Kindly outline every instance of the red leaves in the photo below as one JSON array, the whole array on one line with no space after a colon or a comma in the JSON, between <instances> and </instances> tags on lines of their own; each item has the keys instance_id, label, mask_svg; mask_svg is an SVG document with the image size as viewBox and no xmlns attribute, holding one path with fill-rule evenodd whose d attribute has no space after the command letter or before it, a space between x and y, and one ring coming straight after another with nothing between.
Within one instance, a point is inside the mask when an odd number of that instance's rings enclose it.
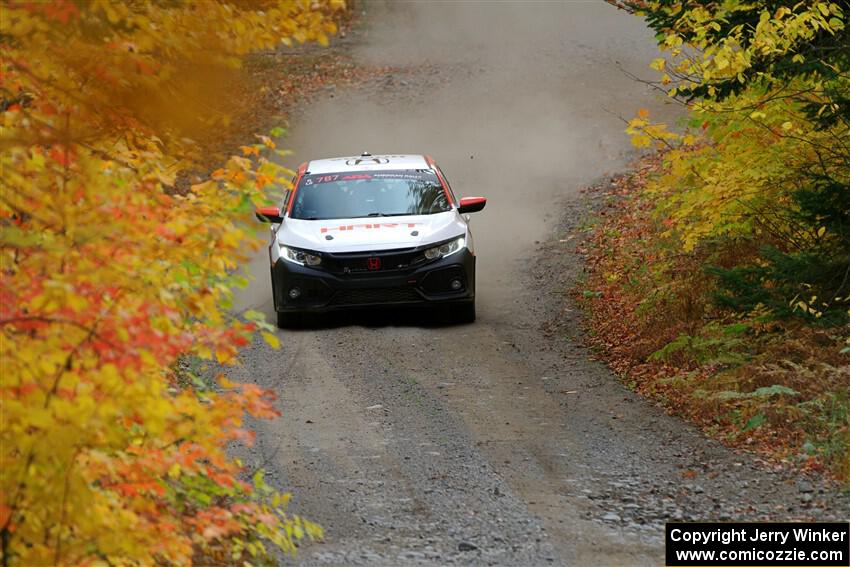
<instances>
[{"instance_id":1,"label":"red leaves","mask_svg":"<svg viewBox=\"0 0 850 567\"><path fill-rule=\"evenodd\" d=\"M68 24L71 19L78 19L80 16L79 9L73 0L53 0L50 2L26 2L18 5L31 13L38 13L42 14L48 19L57 21L62 24Z\"/></svg>"},{"instance_id":2,"label":"red leaves","mask_svg":"<svg viewBox=\"0 0 850 567\"><path fill-rule=\"evenodd\" d=\"M76 151L74 147L64 146L55 143L49 150L48 155L51 159L63 167L68 167L72 165L76 158Z\"/></svg>"},{"instance_id":3,"label":"red leaves","mask_svg":"<svg viewBox=\"0 0 850 567\"><path fill-rule=\"evenodd\" d=\"M271 418L278 417L281 413L273 406L276 396L272 391L262 389L258 386L254 384L243 384L240 386L241 392L241 402L246 412L255 417L260 418Z\"/></svg>"},{"instance_id":4,"label":"red leaves","mask_svg":"<svg viewBox=\"0 0 850 567\"><path fill-rule=\"evenodd\" d=\"M219 539L231 534L241 532L242 526L234 517L233 513L228 509L221 507L212 507L198 511L196 517L191 521L198 533L202 534L203 538L207 540L214 540Z\"/></svg>"},{"instance_id":5,"label":"red leaves","mask_svg":"<svg viewBox=\"0 0 850 567\"><path fill-rule=\"evenodd\" d=\"M206 467L205 472L206 472L206 476L220 486L227 487L234 487L235 481L232 474L222 472L212 467Z\"/></svg>"},{"instance_id":6,"label":"red leaves","mask_svg":"<svg viewBox=\"0 0 850 567\"><path fill-rule=\"evenodd\" d=\"M234 440L238 440L248 447L252 447L256 437L256 432L252 430L244 429L235 429L232 435Z\"/></svg>"},{"instance_id":7,"label":"red leaves","mask_svg":"<svg viewBox=\"0 0 850 567\"><path fill-rule=\"evenodd\" d=\"M585 260L590 272L586 291L580 299L590 311L588 323L594 332L589 341L601 348L604 358L615 372L628 378L640 393L658 396L662 391L676 396L661 379L676 371L657 361L647 362L647 357L678 335L683 330L675 327L665 315L663 301L651 306L645 304L648 298L657 297L656 273L664 259L658 248L659 226L670 227L673 222L666 218L655 224L652 203L640 199L640 193L648 177L660 170L661 158L657 155L641 160L635 172L614 179L606 189L609 196L599 224L586 243Z\"/></svg>"},{"instance_id":8,"label":"red leaves","mask_svg":"<svg viewBox=\"0 0 850 567\"><path fill-rule=\"evenodd\" d=\"M190 442L181 443L173 457L173 462L188 470L195 470L198 461L203 459L206 457L207 451L202 447L196 443Z\"/></svg>"},{"instance_id":9,"label":"red leaves","mask_svg":"<svg viewBox=\"0 0 850 567\"><path fill-rule=\"evenodd\" d=\"M149 64L144 60L138 59L135 63L137 71L141 74L145 75L152 76L156 75L157 71L153 66Z\"/></svg>"}]
</instances>

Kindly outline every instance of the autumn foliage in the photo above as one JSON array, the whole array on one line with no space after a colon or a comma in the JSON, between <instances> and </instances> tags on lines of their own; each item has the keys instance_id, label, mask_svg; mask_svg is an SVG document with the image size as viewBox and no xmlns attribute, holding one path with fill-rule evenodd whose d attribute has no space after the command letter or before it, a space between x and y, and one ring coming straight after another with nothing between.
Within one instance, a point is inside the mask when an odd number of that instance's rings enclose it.
<instances>
[{"instance_id":1,"label":"autumn foliage","mask_svg":"<svg viewBox=\"0 0 850 567\"><path fill-rule=\"evenodd\" d=\"M673 129L640 110L627 129L636 146L661 150L633 176L619 180L607 218L593 235L588 257L592 267L586 295L597 345L632 384L727 439L807 467L826 468L839 477L850 478L850 134L850 2L674 2L627 0L613 3L642 15L655 31L664 55L650 64L660 75L654 84L688 109L683 124Z\"/></svg>"},{"instance_id":2,"label":"autumn foliage","mask_svg":"<svg viewBox=\"0 0 850 567\"><path fill-rule=\"evenodd\" d=\"M0 555L4 565L190 563L199 556L257 562L277 548L293 553L296 540L321 533L319 527L285 513L287 496L276 493L225 451L231 441L252 441L243 423L244 413L263 418L276 416L271 393L220 379L211 385L175 368L185 354L228 364L258 329L277 342L260 317L238 319L228 311L232 287L241 283L233 271L255 244L248 220L270 186L287 184L290 173L265 156L281 153L270 138L259 137L206 178L181 188L177 176L200 162L197 140L227 123L227 116L200 103L197 96L214 97L218 72L237 66L248 51L307 41L325 42L335 30L334 13L343 3L299 0L110 2L106 0L25 2L7 1L0 6L0 110L3 122L0 161L0 368L2 372L0 454Z\"/></svg>"}]
</instances>

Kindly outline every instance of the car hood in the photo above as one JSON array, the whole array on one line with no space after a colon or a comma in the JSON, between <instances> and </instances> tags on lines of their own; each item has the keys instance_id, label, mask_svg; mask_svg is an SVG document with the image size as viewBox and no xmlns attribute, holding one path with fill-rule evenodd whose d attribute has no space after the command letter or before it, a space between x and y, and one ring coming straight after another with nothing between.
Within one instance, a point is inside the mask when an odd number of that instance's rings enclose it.
<instances>
[{"instance_id":1,"label":"car hood","mask_svg":"<svg viewBox=\"0 0 850 567\"><path fill-rule=\"evenodd\" d=\"M442 213L424 215L322 220L305 220L285 218L277 233L278 242L282 245L324 252L345 252L372 251L421 246L446 240L466 234L466 225L455 210Z\"/></svg>"}]
</instances>

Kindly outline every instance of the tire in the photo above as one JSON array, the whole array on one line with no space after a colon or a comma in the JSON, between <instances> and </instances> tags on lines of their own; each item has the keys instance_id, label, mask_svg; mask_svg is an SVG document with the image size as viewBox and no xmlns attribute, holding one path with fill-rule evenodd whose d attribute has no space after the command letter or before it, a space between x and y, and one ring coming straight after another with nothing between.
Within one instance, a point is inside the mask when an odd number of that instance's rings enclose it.
<instances>
[{"instance_id":1,"label":"tire","mask_svg":"<svg viewBox=\"0 0 850 567\"><path fill-rule=\"evenodd\" d=\"M297 327L301 326L303 319L302 314L298 313L276 311L277 321L277 327L283 329L297 328Z\"/></svg>"},{"instance_id":2,"label":"tire","mask_svg":"<svg viewBox=\"0 0 850 567\"><path fill-rule=\"evenodd\" d=\"M476 319L476 315L475 300L459 305L454 312L454 321L461 324L468 324L473 323Z\"/></svg>"}]
</instances>

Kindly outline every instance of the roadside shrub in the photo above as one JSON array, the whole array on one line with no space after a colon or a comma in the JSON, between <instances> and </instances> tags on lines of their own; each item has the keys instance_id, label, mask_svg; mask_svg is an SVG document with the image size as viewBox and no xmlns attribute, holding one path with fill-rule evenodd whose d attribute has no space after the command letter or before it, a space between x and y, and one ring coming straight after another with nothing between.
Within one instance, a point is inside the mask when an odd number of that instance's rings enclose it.
<instances>
[{"instance_id":1,"label":"roadside shrub","mask_svg":"<svg viewBox=\"0 0 850 567\"><path fill-rule=\"evenodd\" d=\"M586 298L597 342L612 362L639 389L728 439L782 457L800 457L806 466L826 466L845 479L850 450L842 417L850 364L850 134L850 61L847 48L850 26L848 2L664 2L660 0L610 0L613 4L645 17L665 54L650 64L661 75L657 85L688 109L687 118L678 132L651 120L648 112L640 109L627 128L635 146L662 150L662 155L646 158L653 166L649 175L630 176L615 215L607 215L591 240L589 293L603 292ZM623 230L634 238L615 240L605 234Z\"/></svg>"}]
</instances>

